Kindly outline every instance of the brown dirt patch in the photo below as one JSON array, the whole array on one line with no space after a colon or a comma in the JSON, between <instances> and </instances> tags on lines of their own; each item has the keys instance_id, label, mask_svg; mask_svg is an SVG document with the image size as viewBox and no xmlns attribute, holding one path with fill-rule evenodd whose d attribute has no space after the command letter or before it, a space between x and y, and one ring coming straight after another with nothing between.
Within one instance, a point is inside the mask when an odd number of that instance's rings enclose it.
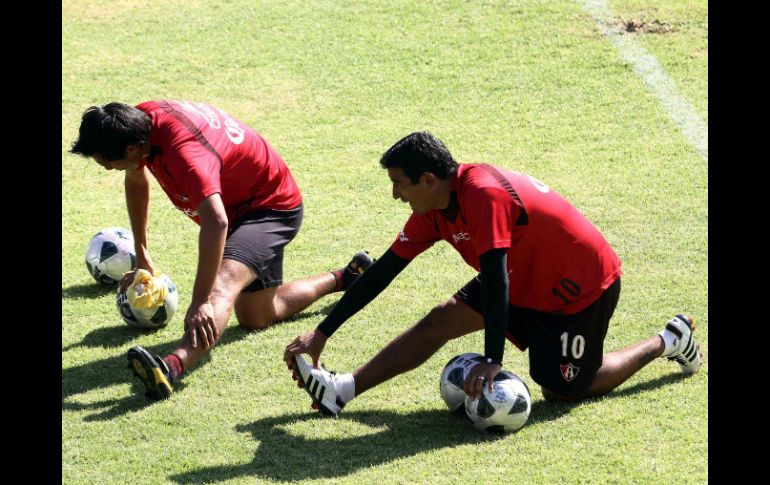
<instances>
[{"instance_id":1,"label":"brown dirt patch","mask_svg":"<svg viewBox=\"0 0 770 485\"><path fill-rule=\"evenodd\" d=\"M663 34L678 31L677 27L660 21L656 19L648 20L649 19L635 18L627 19L619 18L611 22L611 26L623 32L642 34Z\"/></svg>"}]
</instances>

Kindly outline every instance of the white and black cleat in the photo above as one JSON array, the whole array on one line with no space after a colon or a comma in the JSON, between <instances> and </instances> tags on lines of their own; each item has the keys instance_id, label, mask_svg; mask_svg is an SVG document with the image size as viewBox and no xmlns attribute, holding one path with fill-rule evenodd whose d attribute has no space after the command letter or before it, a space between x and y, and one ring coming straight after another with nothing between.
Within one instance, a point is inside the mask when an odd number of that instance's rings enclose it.
<instances>
[{"instance_id":1,"label":"white and black cleat","mask_svg":"<svg viewBox=\"0 0 770 485\"><path fill-rule=\"evenodd\" d=\"M667 339L663 334L668 333L669 341L672 343L671 348L667 348L663 356L669 360L677 362L684 374L694 374L698 371L702 363L702 356L698 346L695 341L693 334L695 327L694 318L679 314L667 322L665 329L660 333L666 343Z\"/></svg>"},{"instance_id":2,"label":"white and black cleat","mask_svg":"<svg viewBox=\"0 0 770 485\"><path fill-rule=\"evenodd\" d=\"M338 416L345 404L340 398L335 388L336 373L328 371L322 366L317 369L313 367L300 355L295 355L293 358L295 364L293 371L302 384L302 386L312 399L314 404L313 408L318 410L324 416L338 417Z\"/></svg>"}]
</instances>

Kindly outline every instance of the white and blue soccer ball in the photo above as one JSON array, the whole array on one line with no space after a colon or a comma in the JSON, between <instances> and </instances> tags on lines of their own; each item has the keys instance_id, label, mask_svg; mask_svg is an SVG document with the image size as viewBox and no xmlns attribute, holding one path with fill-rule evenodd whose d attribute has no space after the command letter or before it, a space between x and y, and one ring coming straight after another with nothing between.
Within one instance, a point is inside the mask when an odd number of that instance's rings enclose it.
<instances>
[{"instance_id":1,"label":"white and blue soccer ball","mask_svg":"<svg viewBox=\"0 0 770 485\"><path fill-rule=\"evenodd\" d=\"M483 388L483 395L478 399L465 398L465 408L467 415L478 430L501 433L517 431L527 422L531 409L531 396L527 385L515 374L503 370L493 379L493 388L490 392L486 383Z\"/></svg>"},{"instance_id":2,"label":"white and blue soccer ball","mask_svg":"<svg viewBox=\"0 0 770 485\"><path fill-rule=\"evenodd\" d=\"M456 356L449 360L442 372L440 382L440 392L443 400L451 411L457 411L463 407L466 395L464 389L464 383L467 376L472 368L484 359L482 355L477 353L465 353Z\"/></svg>"},{"instance_id":3,"label":"white and blue soccer ball","mask_svg":"<svg viewBox=\"0 0 770 485\"><path fill-rule=\"evenodd\" d=\"M97 282L107 285L114 285L118 283L125 272L136 270L136 259L133 234L130 230L116 227L111 227L102 230L92 237L88 245L85 257L85 262L90 274Z\"/></svg>"},{"instance_id":4,"label":"white and blue soccer ball","mask_svg":"<svg viewBox=\"0 0 770 485\"><path fill-rule=\"evenodd\" d=\"M143 329L155 329L164 327L170 322L177 310L178 306L178 292L177 288L170 278L163 273L160 278L164 281L168 291L165 299L162 305L154 308L137 308L131 305L125 291L118 290L116 298L117 309L121 317L126 324L133 327Z\"/></svg>"}]
</instances>

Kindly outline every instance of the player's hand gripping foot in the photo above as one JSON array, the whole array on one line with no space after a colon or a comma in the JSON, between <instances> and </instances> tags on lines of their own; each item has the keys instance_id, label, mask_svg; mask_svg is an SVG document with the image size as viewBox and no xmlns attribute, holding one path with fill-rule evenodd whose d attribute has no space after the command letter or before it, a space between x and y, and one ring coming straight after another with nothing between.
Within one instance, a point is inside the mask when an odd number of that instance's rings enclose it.
<instances>
[{"instance_id":1,"label":"player's hand gripping foot","mask_svg":"<svg viewBox=\"0 0 770 485\"><path fill-rule=\"evenodd\" d=\"M172 395L173 391L173 381L170 375L170 371L168 366L159 356L150 354L147 350L140 346L130 348L127 355L129 363L128 367L132 370L133 374L139 378L145 387L146 391L144 395L151 399L156 400L166 399Z\"/></svg>"},{"instance_id":2,"label":"player's hand gripping foot","mask_svg":"<svg viewBox=\"0 0 770 485\"><path fill-rule=\"evenodd\" d=\"M335 388L336 373L328 371L322 366L318 369L314 368L300 355L296 355L292 357L294 364L292 372L301 385L311 397L313 401L312 408L318 410L322 415L337 417L341 411L345 404L340 398Z\"/></svg>"},{"instance_id":3,"label":"player's hand gripping foot","mask_svg":"<svg viewBox=\"0 0 770 485\"><path fill-rule=\"evenodd\" d=\"M702 357L699 348L694 339L693 333L695 329L695 323L693 318L682 314L678 314L667 322L666 326L663 331L659 332L664 342L665 348L662 356L669 360L678 362L683 373L688 374L693 374L699 371L702 361Z\"/></svg>"}]
</instances>

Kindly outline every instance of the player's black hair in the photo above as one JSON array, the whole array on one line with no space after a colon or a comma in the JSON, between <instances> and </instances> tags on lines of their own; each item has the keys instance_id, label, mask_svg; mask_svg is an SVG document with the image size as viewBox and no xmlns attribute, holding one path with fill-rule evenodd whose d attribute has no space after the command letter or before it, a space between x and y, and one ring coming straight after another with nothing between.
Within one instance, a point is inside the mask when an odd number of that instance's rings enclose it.
<instances>
[{"instance_id":1,"label":"player's black hair","mask_svg":"<svg viewBox=\"0 0 770 485\"><path fill-rule=\"evenodd\" d=\"M380 160L380 165L384 168L401 168L406 176L410 179L412 183L417 183L424 172L429 172L444 180L449 178L457 172L458 165L445 145L438 139L428 132L414 132L397 142L383 154Z\"/></svg>"},{"instance_id":2,"label":"player's black hair","mask_svg":"<svg viewBox=\"0 0 770 485\"><path fill-rule=\"evenodd\" d=\"M98 154L109 162L125 158L127 145L143 145L149 141L151 121L148 115L138 109L122 103L113 102L102 106L91 106L83 114L79 132L79 138L73 143L70 153L76 154L88 157Z\"/></svg>"}]
</instances>

